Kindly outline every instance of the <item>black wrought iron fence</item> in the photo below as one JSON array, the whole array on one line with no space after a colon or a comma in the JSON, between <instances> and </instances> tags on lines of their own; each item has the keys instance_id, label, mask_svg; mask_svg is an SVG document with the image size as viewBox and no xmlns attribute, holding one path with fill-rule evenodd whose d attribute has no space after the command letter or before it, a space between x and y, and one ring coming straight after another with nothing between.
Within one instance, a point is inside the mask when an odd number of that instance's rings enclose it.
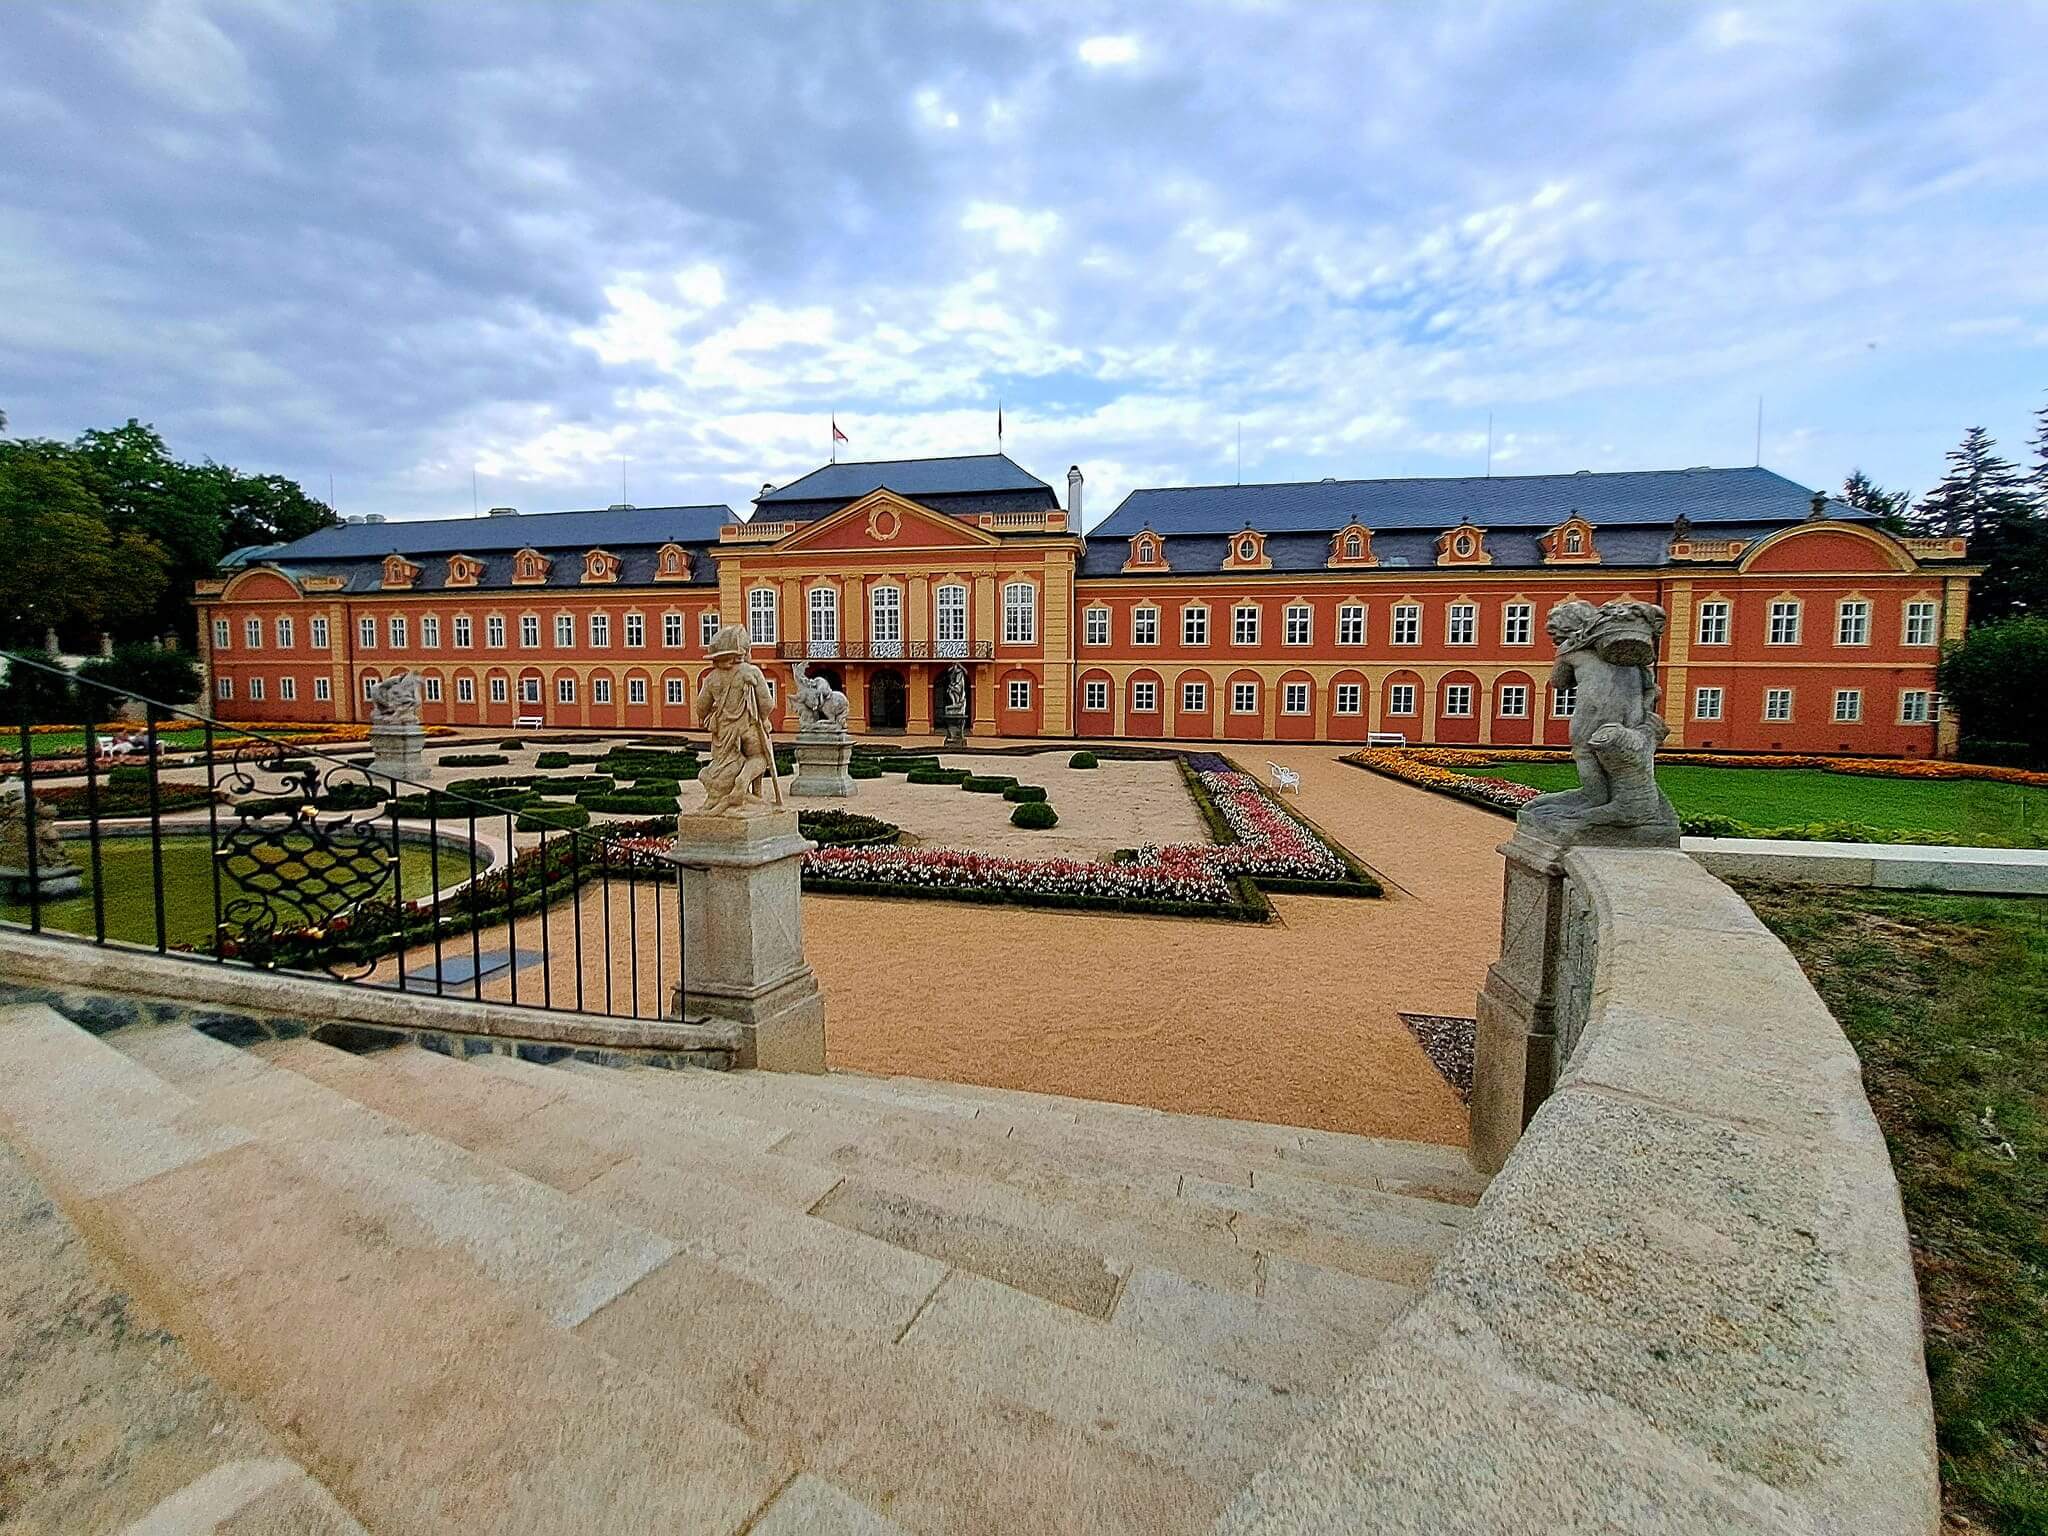
<instances>
[{"instance_id":1,"label":"black wrought iron fence","mask_svg":"<svg viewBox=\"0 0 2048 1536\"><path fill-rule=\"evenodd\" d=\"M17 762L0 764L0 820L0 923L96 945L138 945L203 964L284 970L327 980L542 1009L663 1018L683 981L682 905L664 845L674 830L673 814L613 819L547 796L551 780L538 769L452 787L380 770L367 743L255 731L77 677L34 657L8 656ZM451 739L427 750L476 749L478 742Z\"/></svg>"}]
</instances>

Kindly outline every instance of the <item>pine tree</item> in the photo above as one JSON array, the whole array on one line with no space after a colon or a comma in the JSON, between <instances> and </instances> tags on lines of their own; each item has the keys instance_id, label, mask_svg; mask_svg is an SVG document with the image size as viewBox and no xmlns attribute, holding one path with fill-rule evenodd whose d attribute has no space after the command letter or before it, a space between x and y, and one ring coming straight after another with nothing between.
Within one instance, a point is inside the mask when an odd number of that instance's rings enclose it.
<instances>
[{"instance_id":1,"label":"pine tree","mask_svg":"<svg viewBox=\"0 0 2048 1536\"><path fill-rule=\"evenodd\" d=\"M2035 463L2028 477L2028 487L2037 515L2048 518L2048 405L2044 405L2036 411L2036 427L2033 441Z\"/></svg>"},{"instance_id":2,"label":"pine tree","mask_svg":"<svg viewBox=\"0 0 2048 1536\"><path fill-rule=\"evenodd\" d=\"M1907 521L1913 533L1969 539L1969 559L1985 568L1971 589L1970 616L1973 623L2048 611L2048 519L2039 515L2018 468L1995 453L1995 442L1983 427L1970 427L1958 448L1946 455L1949 468L1940 483L1915 506Z\"/></svg>"},{"instance_id":3,"label":"pine tree","mask_svg":"<svg viewBox=\"0 0 2048 1536\"><path fill-rule=\"evenodd\" d=\"M1845 478L1840 498L1851 506L1874 515L1884 526L1895 531L1905 531L1905 518L1911 502L1910 493L1905 491L1887 491L1872 480L1858 467Z\"/></svg>"}]
</instances>

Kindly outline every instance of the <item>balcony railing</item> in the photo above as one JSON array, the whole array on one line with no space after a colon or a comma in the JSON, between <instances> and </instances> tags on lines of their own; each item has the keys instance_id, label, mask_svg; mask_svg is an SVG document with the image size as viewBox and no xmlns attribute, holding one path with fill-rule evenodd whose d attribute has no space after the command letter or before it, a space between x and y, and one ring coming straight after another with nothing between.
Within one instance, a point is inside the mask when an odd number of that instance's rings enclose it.
<instances>
[{"instance_id":1,"label":"balcony railing","mask_svg":"<svg viewBox=\"0 0 2048 1536\"><path fill-rule=\"evenodd\" d=\"M993 641L938 641L932 640L869 642L861 641L788 640L778 646L778 655L781 660L898 661L986 661L993 659Z\"/></svg>"}]
</instances>

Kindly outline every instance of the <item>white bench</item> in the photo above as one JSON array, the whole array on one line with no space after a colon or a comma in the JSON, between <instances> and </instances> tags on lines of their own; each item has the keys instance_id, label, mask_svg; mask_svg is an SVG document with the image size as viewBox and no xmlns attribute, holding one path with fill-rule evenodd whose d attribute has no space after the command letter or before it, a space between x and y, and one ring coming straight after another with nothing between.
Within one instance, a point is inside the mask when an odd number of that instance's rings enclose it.
<instances>
[{"instance_id":1,"label":"white bench","mask_svg":"<svg viewBox=\"0 0 2048 1536\"><path fill-rule=\"evenodd\" d=\"M1370 732L1366 739L1366 746L1371 747L1404 747L1408 744L1404 733L1396 732Z\"/></svg>"},{"instance_id":2,"label":"white bench","mask_svg":"<svg viewBox=\"0 0 2048 1536\"><path fill-rule=\"evenodd\" d=\"M95 743L97 756L106 757L124 757L144 752L147 743L139 744L128 737L113 737L98 735Z\"/></svg>"},{"instance_id":3,"label":"white bench","mask_svg":"<svg viewBox=\"0 0 2048 1536\"><path fill-rule=\"evenodd\" d=\"M1276 792L1283 792L1291 791L1299 795L1301 788L1300 776L1298 772L1269 760L1269 769Z\"/></svg>"},{"instance_id":4,"label":"white bench","mask_svg":"<svg viewBox=\"0 0 2048 1536\"><path fill-rule=\"evenodd\" d=\"M544 717L533 715L522 715L515 718L514 725L515 730L536 730L545 728Z\"/></svg>"}]
</instances>

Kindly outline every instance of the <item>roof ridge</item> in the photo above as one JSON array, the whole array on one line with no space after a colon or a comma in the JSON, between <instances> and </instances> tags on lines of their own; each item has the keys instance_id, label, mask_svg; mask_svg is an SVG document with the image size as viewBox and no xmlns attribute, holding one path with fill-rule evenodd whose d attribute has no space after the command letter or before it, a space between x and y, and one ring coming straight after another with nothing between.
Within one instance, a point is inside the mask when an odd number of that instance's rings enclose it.
<instances>
[{"instance_id":1,"label":"roof ridge","mask_svg":"<svg viewBox=\"0 0 2048 1536\"><path fill-rule=\"evenodd\" d=\"M1422 475L1355 477L1349 478L1325 477L1289 481L1219 482L1174 486L1136 487L1128 494L1249 489L1273 489L1300 486L1330 485L1497 483L1502 481L1615 477L1631 475L1678 475L1705 472L1720 474L1759 471L1776 475L1777 471L1763 470L1762 466L1701 466L1679 468L1616 470L1585 470L1542 472L1506 475Z\"/></svg>"}]
</instances>

